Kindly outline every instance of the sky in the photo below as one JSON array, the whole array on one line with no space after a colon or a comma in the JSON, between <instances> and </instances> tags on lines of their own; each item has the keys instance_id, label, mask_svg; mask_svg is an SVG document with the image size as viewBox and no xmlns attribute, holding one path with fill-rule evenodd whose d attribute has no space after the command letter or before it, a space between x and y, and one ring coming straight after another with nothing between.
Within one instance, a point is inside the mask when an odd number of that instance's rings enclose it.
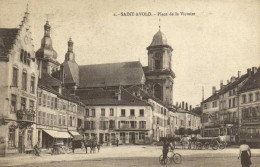
<instances>
[{"instance_id":1,"label":"sky","mask_svg":"<svg viewBox=\"0 0 260 167\"><path fill-rule=\"evenodd\" d=\"M194 106L200 103L202 98L202 87L204 87L204 97L206 98L210 96L212 92L212 86L216 86L219 90L220 80L224 80L224 84L233 76L237 76L238 71L246 73L247 68L260 65L260 0L198 0L194 1L188 0L89 0L31 0L27 1L15 0L0 0L0 28L14 28L19 26L25 11L27 2L29 2L30 22L35 52L40 48L40 42L44 34L43 27L48 17L49 22L51 26L51 35L53 43L53 48L58 52L58 61L63 62L67 49L67 41L71 37L74 42L74 52L76 56L76 60L79 65L97 64L140 60L144 67L148 64L147 48L152 41L153 36L159 29L159 24L161 27L161 31L166 35L168 43L173 48L172 69L176 75L174 82L174 92L173 97L174 103L184 101ZM152 16L120 16L121 12L151 12ZM180 12L196 14L191 16L182 16ZM179 15L170 16L170 13L179 13ZM166 15L158 15L159 12L168 14Z\"/></svg>"}]
</instances>

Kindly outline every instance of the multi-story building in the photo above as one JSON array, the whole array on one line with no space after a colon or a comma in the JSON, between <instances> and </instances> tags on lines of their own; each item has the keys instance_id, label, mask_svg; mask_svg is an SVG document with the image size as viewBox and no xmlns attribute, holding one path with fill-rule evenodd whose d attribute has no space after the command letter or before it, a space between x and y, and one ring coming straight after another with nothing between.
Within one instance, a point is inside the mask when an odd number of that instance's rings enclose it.
<instances>
[{"instance_id":1,"label":"multi-story building","mask_svg":"<svg viewBox=\"0 0 260 167\"><path fill-rule=\"evenodd\" d=\"M189 135L194 134L198 134L201 127L201 120L200 115L197 114L193 112L191 104L190 107L186 101L186 103L182 102L179 107L178 103L172 112L171 110L174 120L174 130L176 135L180 135L189 134Z\"/></svg>"},{"instance_id":2,"label":"multi-story building","mask_svg":"<svg viewBox=\"0 0 260 167\"><path fill-rule=\"evenodd\" d=\"M240 70L237 77L232 76L230 81L227 81L227 85L223 85L222 80L220 84L220 88L217 92L215 87L213 87L213 95L208 98L202 102L203 111L202 122L202 136L225 136L225 140L231 142L239 142L239 130L242 119L240 111L240 106L241 98L239 93L242 88L254 74L257 68L253 66L252 70L250 69L247 70L247 73L241 76Z\"/></svg>"},{"instance_id":3,"label":"multi-story building","mask_svg":"<svg viewBox=\"0 0 260 167\"><path fill-rule=\"evenodd\" d=\"M239 115L240 135L239 134L240 141L245 140L251 144L254 145L260 146L260 68L253 68L249 79L241 88L238 93L239 93Z\"/></svg>"},{"instance_id":4,"label":"multi-story building","mask_svg":"<svg viewBox=\"0 0 260 167\"><path fill-rule=\"evenodd\" d=\"M55 142L62 142L66 145L68 145L72 137L79 136L78 130L82 130L84 128L83 123L84 104L79 101L79 99L73 93L77 85L77 84L72 83L76 80L71 79L74 74L70 72L71 67L74 69L75 56L73 52L73 43L71 39L69 40L68 45L68 51L65 56L65 61L61 66L57 59L57 52L53 49L50 34L51 27L47 21L44 27L44 36L41 42L41 47L36 53L36 55L39 67L38 101L37 116L37 127L38 131L37 135L37 139L40 143L40 147L47 148L52 147ZM66 88L72 88L70 90Z\"/></svg>"},{"instance_id":5,"label":"multi-story building","mask_svg":"<svg viewBox=\"0 0 260 167\"><path fill-rule=\"evenodd\" d=\"M0 113L0 140L5 142L7 153L19 151L21 153L29 149L37 142L34 137L38 134L36 133L35 118L37 94L38 73L34 49L29 21L29 13L27 9L19 28L0 28L0 93L0 106L1 104Z\"/></svg>"},{"instance_id":6,"label":"multi-story building","mask_svg":"<svg viewBox=\"0 0 260 167\"><path fill-rule=\"evenodd\" d=\"M152 106L148 103L136 97L123 88L121 88L114 90L95 89L89 90L81 90L76 92L82 100L86 105L85 122L85 134L86 138L91 138L96 137L100 143L109 144L115 144L117 138L119 141L119 143L126 144L147 144L151 142L152 138Z\"/></svg>"}]
</instances>

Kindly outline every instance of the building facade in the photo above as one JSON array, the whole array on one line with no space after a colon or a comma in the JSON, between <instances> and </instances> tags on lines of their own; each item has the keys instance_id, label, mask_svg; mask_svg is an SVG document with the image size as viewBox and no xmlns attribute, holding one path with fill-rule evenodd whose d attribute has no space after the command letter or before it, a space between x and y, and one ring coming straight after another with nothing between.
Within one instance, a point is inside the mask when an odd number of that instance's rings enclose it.
<instances>
[{"instance_id":1,"label":"building facade","mask_svg":"<svg viewBox=\"0 0 260 167\"><path fill-rule=\"evenodd\" d=\"M32 42L29 20L29 13L27 10L19 27L20 28L11 28L13 29L1 28L0 31L0 77L1 75L0 88L1 93L0 98L0 105L2 106L0 110L1 123L0 128L1 133L0 136L1 140L6 146L5 152L9 153L16 152L24 153L27 149L31 149L33 145L38 141L35 140L36 132L35 119L37 94L38 73L34 49Z\"/></svg>"},{"instance_id":2,"label":"building facade","mask_svg":"<svg viewBox=\"0 0 260 167\"><path fill-rule=\"evenodd\" d=\"M203 109L202 122L202 136L224 136L225 140L229 142L240 142L240 133L241 123L243 122L243 118L241 114L241 108L244 104L242 102L240 92L245 85L248 85L248 81L251 80L252 76L255 76L257 70L256 66L251 69L247 69L247 73L241 76L240 70L237 77L232 76L230 80L227 81L227 85L223 85L222 80L220 84L220 89L217 91L215 87L213 87L213 95L208 98L202 102ZM257 83L253 83L250 85L257 85Z\"/></svg>"}]
</instances>

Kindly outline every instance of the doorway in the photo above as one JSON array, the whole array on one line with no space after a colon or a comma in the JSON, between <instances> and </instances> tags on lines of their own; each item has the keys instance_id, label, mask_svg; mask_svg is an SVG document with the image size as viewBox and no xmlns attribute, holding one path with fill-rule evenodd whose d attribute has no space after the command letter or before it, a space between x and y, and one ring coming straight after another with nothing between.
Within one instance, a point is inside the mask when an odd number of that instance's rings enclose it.
<instances>
[{"instance_id":1,"label":"doorway","mask_svg":"<svg viewBox=\"0 0 260 167\"><path fill-rule=\"evenodd\" d=\"M23 130L19 130L18 146L18 152L20 153L24 153L24 131Z\"/></svg>"},{"instance_id":2,"label":"doorway","mask_svg":"<svg viewBox=\"0 0 260 167\"><path fill-rule=\"evenodd\" d=\"M129 143L134 144L135 144L135 132L130 132L129 135Z\"/></svg>"}]
</instances>

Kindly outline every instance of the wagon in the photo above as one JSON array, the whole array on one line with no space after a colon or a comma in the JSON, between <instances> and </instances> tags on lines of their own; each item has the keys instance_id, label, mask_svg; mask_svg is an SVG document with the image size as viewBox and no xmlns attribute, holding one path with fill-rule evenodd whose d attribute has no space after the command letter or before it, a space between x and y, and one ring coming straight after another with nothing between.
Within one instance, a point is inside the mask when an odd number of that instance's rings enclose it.
<instances>
[{"instance_id":1,"label":"wagon","mask_svg":"<svg viewBox=\"0 0 260 167\"><path fill-rule=\"evenodd\" d=\"M200 150L204 148L205 149L209 149L210 147L214 150L220 149L224 149L226 147L226 143L223 141L221 141L219 137L202 137L200 138L192 138L192 140L195 144L197 149L201 149Z\"/></svg>"}]
</instances>

